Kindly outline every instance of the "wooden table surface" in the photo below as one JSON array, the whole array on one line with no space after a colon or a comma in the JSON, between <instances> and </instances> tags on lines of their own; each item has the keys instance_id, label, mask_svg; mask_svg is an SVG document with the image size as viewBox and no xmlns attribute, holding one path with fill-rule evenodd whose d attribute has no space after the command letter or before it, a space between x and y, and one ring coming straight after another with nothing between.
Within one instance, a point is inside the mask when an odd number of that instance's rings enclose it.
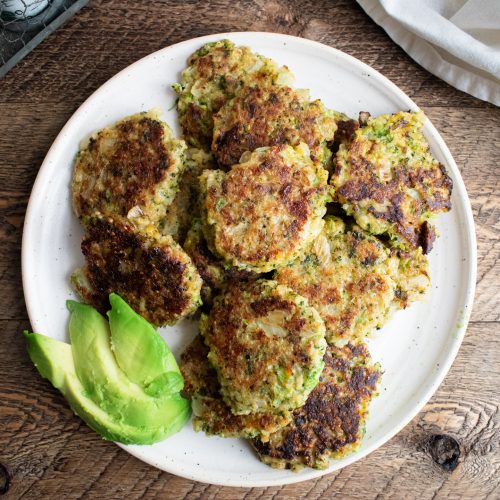
<instances>
[{"instance_id":1,"label":"wooden table surface","mask_svg":"<svg viewBox=\"0 0 500 500\"><path fill-rule=\"evenodd\" d=\"M210 2L132 2L95 0L46 40L0 82L0 281L0 492L7 490L7 498L184 498L329 498L336 495L340 498L500 498L500 269L500 219L499 186L500 110L454 89L419 67L375 25L353 1L221 0ZM80 104L99 86L124 67L155 50L186 39L212 33L243 30L281 32L316 40L347 52L375 68L398 85L425 110L446 141L462 173L472 203L478 239L478 278L475 304L466 337L455 362L446 379L422 412L400 433L375 452L351 466L312 481L282 487L243 489L226 488L193 482L160 471L138 461L112 443L103 441L71 413L64 399L38 375L27 356L21 331L29 326L22 292L20 258L23 218L33 182L44 157L56 135Z\"/></svg>"}]
</instances>

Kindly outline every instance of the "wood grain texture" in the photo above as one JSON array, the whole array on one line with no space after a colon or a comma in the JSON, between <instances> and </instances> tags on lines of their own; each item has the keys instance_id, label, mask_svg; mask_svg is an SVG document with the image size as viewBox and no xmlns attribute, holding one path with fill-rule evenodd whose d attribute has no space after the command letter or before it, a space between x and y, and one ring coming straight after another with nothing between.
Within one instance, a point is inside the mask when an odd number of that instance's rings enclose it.
<instances>
[{"instance_id":1,"label":"wood grain texture","mask_svg":"<svg viewBox=\"0 0 500 500\"><path fill-rule=\"evenodd\" d=\"M445 84L418 66L352 1L315 0L270 0L129 2L94 0L66 25L51 36L3 79L0 100L0 323L0 459L11 478L6 498L103 498L208 498L284 499L293 498L500 498L500 269L500 176L498 168L500 145L500 109L473 98ZM371 455L349 467L316 480L277 488L232 489L197 483L167 474L141 463L111 443L102 441L71 413L62 397L38 376L26 354L21 331L29 326L21 289L20 254L23 219L31 188L44 156L62 126L82 102L111 76L137 59L172 43L211 33L242 30L273 31L302 36L334 46L366 62L395 82L425 110L448 144L463 176L472 203L478 239L478 288L469 329L453 367L438 391L418 416L392 440ZM454 443L433 436L448 436L457 442L460 455L455 469L450 471L436 464L437 442ZM0 466L0 493L5 487L5 476Z\"/></svg>"}]
</instances>

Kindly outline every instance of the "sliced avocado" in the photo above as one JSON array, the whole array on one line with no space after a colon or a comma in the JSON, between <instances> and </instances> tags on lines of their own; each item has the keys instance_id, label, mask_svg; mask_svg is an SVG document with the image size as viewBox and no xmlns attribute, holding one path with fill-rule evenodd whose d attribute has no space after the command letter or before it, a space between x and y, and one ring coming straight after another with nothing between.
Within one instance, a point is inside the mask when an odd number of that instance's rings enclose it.
<instances>
[{"instance_id":1,"label":"sliced avocado","mask_svg":"<svg viewBox=\"0 0 500 500\"><path fill-rule=\"evenodd\" d=\"M108 313L111 338L111 347L119 366L129 379L144 388L145 392L152 396L166 395L183 389L183 380L174 356L161 336L151 324L133 310L119 295L112 293L109 297L112 308Z\"/></svg>"},{"instance_id":2,"label":"sliced avocado","mask_svg":"<svg viewBox=\"0 0 500 500\"><path fill-rule=\"evenodd\" d=\"M181 420L184 424L190 413L189 403L177 393L170 393L155 398L156 393L163 393L158 389L152 391L153 396L144 391L142 387L131 381L118 365L111 349L108 322L93 307L68 300L67 306L71 313L69 327L74 364L76 372L89 398L96 402L99 407L119 421L129 425L150 429L161 428L168 435L180 429L176 426ZM157 380L153 389L159 385ZM179 420L179 414L185 418Z\"/></svg>"},{"instance_id":3,"label":"sliced avocado","mask_svg":"<svg viewBox=\"0 0 500 500\"><path fill-rule=\"evenodd\" d=\"M181 374L176 372L165 372L157 377L144 388L144 392L148 395L155 398L166 397L172 394L180 392L184 386L184 380Z\"/></svg>"},{"instance_id":4,"label":"sliced avocado","mask_svg":"<svg viewBox=\"0 0 500 500\"><path fill-rule=\"evenodd\" d=\"M85 389L77 376L70 345L39 334L25 332L29 356L42 376L50 381L65 396L74 412L84 420L93 430L97 432L105 439L120 442L126 444L151 444L165 438L181 429L189 416L189 408L181 403L179 405L180 410L170 421L164 420L169 424L153 428L137 427L122 421L118 421L85 395Z\"/></svg>"}]
</instances>

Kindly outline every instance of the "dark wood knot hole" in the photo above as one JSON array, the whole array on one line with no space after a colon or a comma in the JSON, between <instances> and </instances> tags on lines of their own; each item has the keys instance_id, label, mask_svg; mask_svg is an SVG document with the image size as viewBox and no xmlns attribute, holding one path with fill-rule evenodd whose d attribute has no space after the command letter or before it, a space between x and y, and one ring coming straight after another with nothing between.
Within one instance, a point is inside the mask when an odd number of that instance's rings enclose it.
<instances>
[{"instance_id":1,"label":"dark wood knot hole","mask_svg":"<svg viewBox=\"0 0 500 500\"><path fill-rule=\"evenodd\" d=\"M430 437L429 446L429 453L436 464L446 471L452 471L457 467L459 458L461 453L459 444L453 437L446 435L434 435Z\"/></svg>"},{"instance_id":2,"label":"dark wood knot hole","mask_svg":"<svg viewBox=\"0 0 500 500\"><path fill-rule=\"evenodd\" d=\"M6 468L3 464L0 463L0 495L2 495L6 494L10 486L11 479L9 474Z\"/></svg>"}]
</instances>

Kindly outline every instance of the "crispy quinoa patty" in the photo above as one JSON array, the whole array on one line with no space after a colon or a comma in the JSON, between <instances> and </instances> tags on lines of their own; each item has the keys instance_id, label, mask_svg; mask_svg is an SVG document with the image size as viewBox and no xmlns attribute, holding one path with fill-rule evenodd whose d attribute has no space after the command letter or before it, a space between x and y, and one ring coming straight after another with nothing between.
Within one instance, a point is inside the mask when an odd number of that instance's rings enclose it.
<instances>
[{"instance_id":1,"label":"crispy quinoa patty","mask_svg":"<svg viewBox=\"0 0 500 500\"><path fill-rule=\"evenodd\" d=\"M308 299L310 304L317 309L326 326L328 343L340 339L363 338L375 328L383 325L389 313L391 304L394 298L395 284L391 276L390 253L381 242L356 226L347 231L342 219L328 216L322 233L312 243L300 258L288 266L277 271L275 279L280 283L289 287Z\"/></svg>"},{"instance_id":2,"label":"crispy quinoa patty","mask_svg":"<svg viewBox=\"0 0 500 500\"><path fill-rule=\"evenodd\" d=\"M247 415L234 415L224 402L219 392L220 388L216 372L211 366L207 357L209 351L202 338L199 334L182 354L180 368L185 381L184 392L192 399L193 415L193 428L197 431L202 431L210 435L217 435L223 437L234 437L253 438L257 437L265 442L271 434L290 422L291 418L291 411L276 415L272 415L260 413Z\"/></svg>"},{"instance_id":3,"label":"crispy quinoa patty","mask_svg":"<svg viewBox=\"0 0 500 500\"><path fill-rule=\"evenodd\" d=\"M213 250L234 266L259 272L268 272L293 260L305 246L319 234L323 225L322 218L326 211L326 202L331 198L326 182L328 174L319 163L311 161L307 146L302 144L295 148L285 145L262 148L243 156L241 163L232 167L228 173L218 170L206 171L200 176L201 198L201 211L205 221L204 229L207 240Z\"/></svg>"},{"instance_id":4,"label":"crispy quinoa patty","mask_svg":"<svg viewBox=\"0 0 500 500\"><path fill-rule=\"evenodd\" d=\"M137 231L133 224L123 218L98 215L84 219L86 233L81 245L87 264L72 275L72 281L77 291L85 301L103 313L108 310L108 296L112 291L120 294L133 309L153 324L159 326L173 323L194 311L200 304L201 279L189 257L170 236L163 236L151 230L149 235Z\"/></svg>"},{"instance_id":5,"label":"crispy quinoa patty","mask_svg":"<svg viewBox=\"0 0 500 500\"><path fill-rule=\"evenodd\" d=\"M326 142L332 141L337 128L334 113L327 111L319 99L311 102L307 91L294 90L287 86L274 87L245 88L233 99L223 106L214 117L214 133L212 148L221 166L229 167L239 162L242 154L247 151L252 151L261 147L285 144L296 146L303 142L308 145L312 158L326 164L331 156Z\"/></svg>"},{"instance_id":6,"label":"crispy quinoa patty","mask_svg":"<svg viewBox=\"0 0 500 500\"><path fill-rule=\"evenodd\" d=\"M259 86L291 83L293 77L286 67L278 67L275 62L270 59L254 53L248 47L236 47L230 40L221 40L216 42L208 43L192 54L188 60L188 67L182 72L181 82L173 85L174 90L178 93L179 97L177 107L180 123L183 130L185 139L193 146L204 149L209 151L212 140L213 128L213 116L225 103L236 95L243 86Z\"/></svg>"},{"instance_id":7,"label":"crispy quinoa patty","mask_svg":"<svg viewBox=\"0 0 500 500\"><path fill-rule=\"evenodd\" d=\"M374 234L388 233L393 245L402 248L415 248L419 245L426 254L430 251L436 233L428 221L433 214L450 210L452 182L443 166L431 155L427 141L422 132L424 113L400 112L392 115L382 115L375 119L367 118L367 124L356 131L353 139L348 145L342 144L338 150L331 182L336 191L336 200L341 203L348 214L353 216L361 227Z\"/></svg>"},{"instance_id":8,"label":"crispy quinoa patty","mask_svg":"<svg viewBox=\"0 0 500 500\"><path fill-rule=\"evenodd\" d=\"M260 280L252 282L230 286L224 294L216 299L209 316L203 315L200 320L200 330L210 350L208 358L217 371L223 398L234 414L245 415L262 412L275 414L294 409L303 404L318 381L323 367L323 357L326 347L324 324L316 310L308 306L307 301L288 288L273 281Z\"/></svg>"},{"instance_id":9,"label":"crispy quinoa patty","mask_svg":"<svg viewBox=\"0 0 500 500\"><path fill-rule=\"evenodd\" d=\"M364 427L368 412L369 401L376 395L377 383L380 377L380 367L372 364L367 346L361 344L348 344L342 347L329 346L324 358L325 367L319 383L310 395L305 405L293 412L292 422L271 436L267 442L257 439L252 440L252 444L261 460L274 468L299 470L305 466L320 469L328 468L330 458L341 458L355 450L359 445L364 433Z\"/></svg>"},{"instance_id":10,"label":"crispy quinoa patty","mask_svg":"<svg viewBox=\"0 0 500 500\"><path fill-rule=\"evenodd\" d=\"M413 301L422 299L430 284L427 258L422 253L420 248L409 252L388 248L378 239L355 225L349 228L339 217L327 216L325 220L325 226L322 232L298 260L276 271L275 278L278 282L289 287L308 299L310 305L316 308L326 325L326 338L329 343L367 337L375 328L381 328L395 310L405 308Z\"/></svg>"},{"instance_id":11,"label":"crispy quinoa patty","mask_svg":"<svg viewBox=\"0 0 500 500\"><path fill-rule=\"evenodd\" d=\"M179 177L184 169L185 143L172 137L168 125L159 120L158 115L154 110L130 116L109 127L96 132L80 150L76 159L72 185L74 210L77 217L91 216L95 212L123 216L139 216L142 222L156 224L164 213L166 207L173 199L177 190Z\"/></svg>"}]
</instances>

